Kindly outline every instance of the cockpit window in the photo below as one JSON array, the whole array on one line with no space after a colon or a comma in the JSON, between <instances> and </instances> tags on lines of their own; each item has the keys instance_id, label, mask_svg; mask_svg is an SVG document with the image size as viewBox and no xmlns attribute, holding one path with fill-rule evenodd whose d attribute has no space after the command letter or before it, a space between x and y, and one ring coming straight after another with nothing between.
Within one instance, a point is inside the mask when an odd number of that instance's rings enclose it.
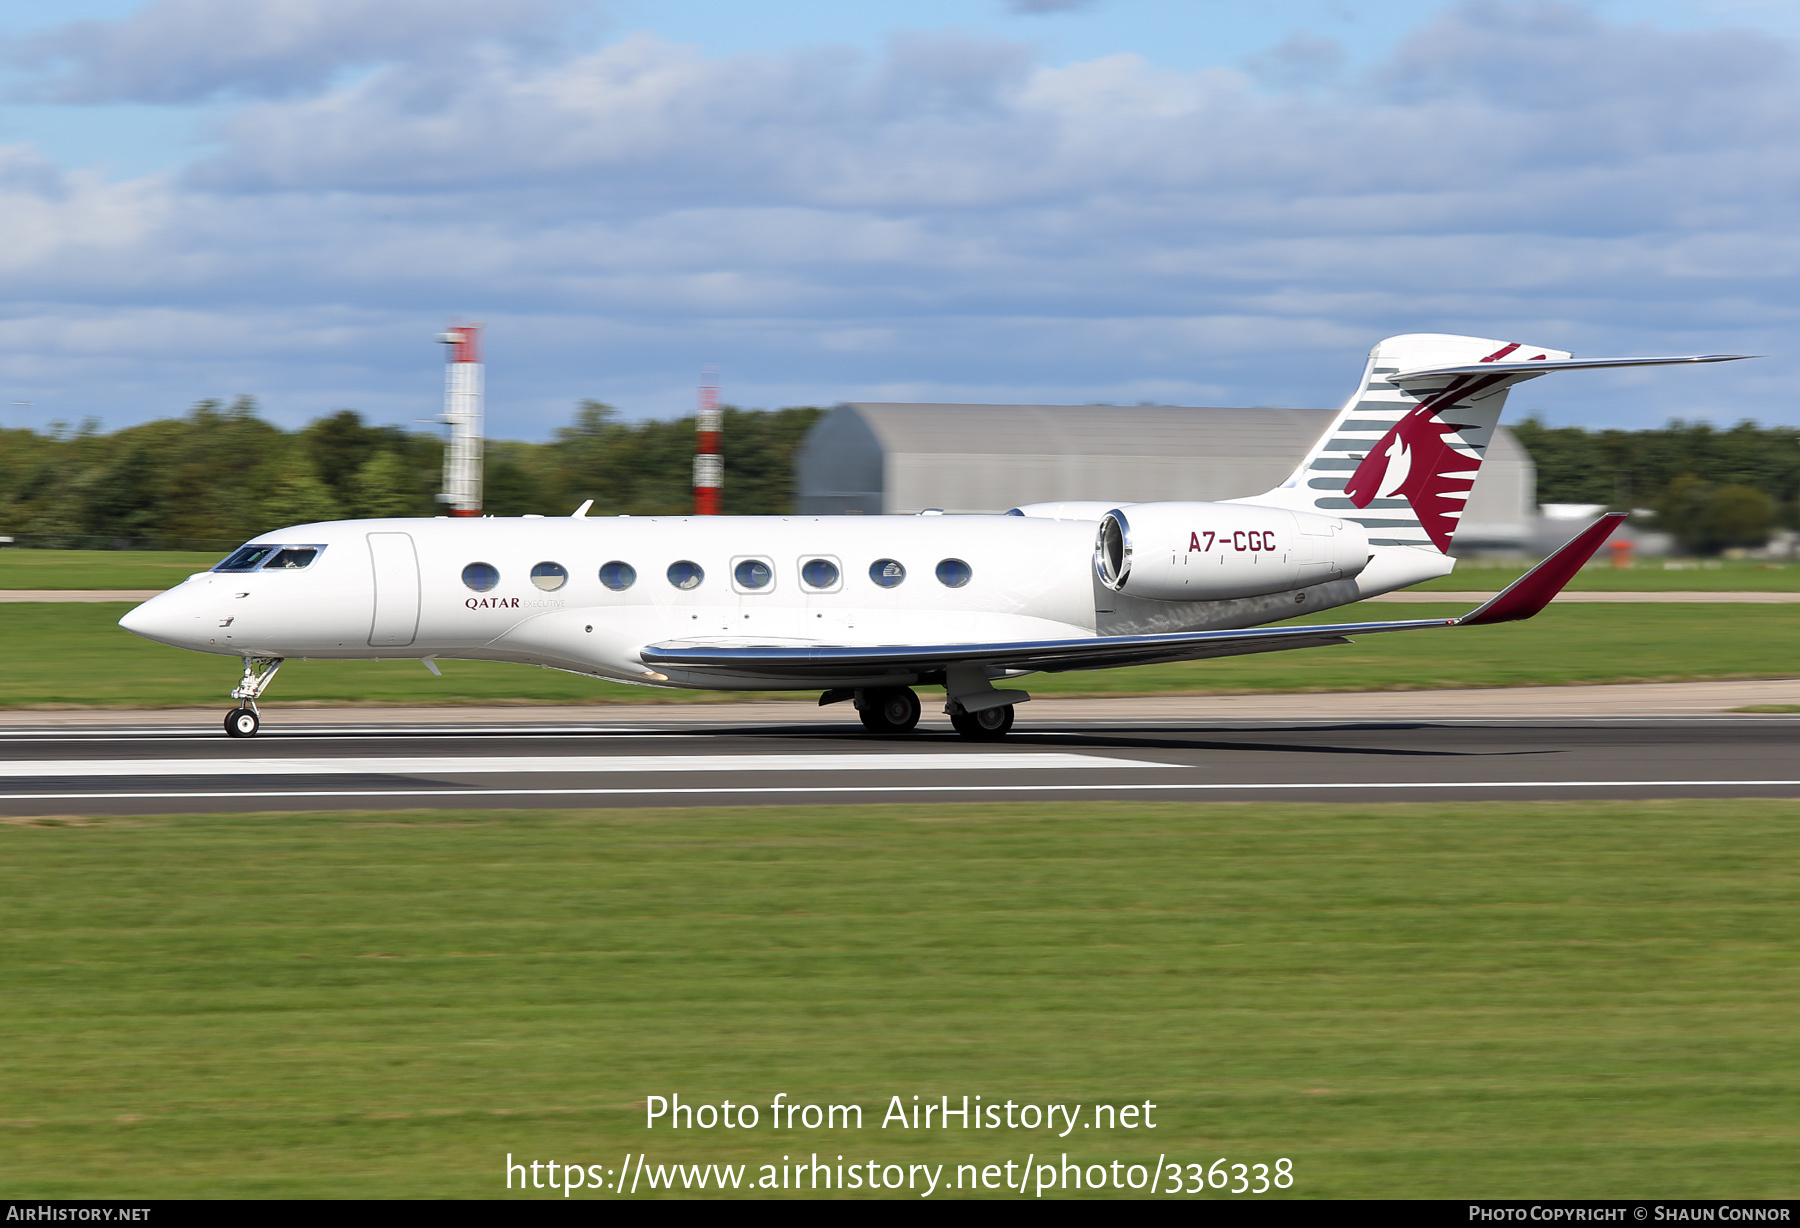
<instances>
[{"instance_id":1,"label":"cockpit window","mask_svg":"<svg viewBox=\"0 0 1800 1228\"><path fill-rule=\"evenodd\" d=\"M252 544L240 548L218 564L212 570L221 572L254 570L279 548L275 545L263 544Z\"/></svg>"},{"instance_id":2,"label":"cockpit window","mask_svg":"<svg viewBox=\"0 0 1800 1228\"><path fill-rule=\"evenodd\" d=\"M301 569L310 565L320 552L320 547L312 546L281 547L264 565L265 570L286 570Z\"/></svg>"}]
</instances>

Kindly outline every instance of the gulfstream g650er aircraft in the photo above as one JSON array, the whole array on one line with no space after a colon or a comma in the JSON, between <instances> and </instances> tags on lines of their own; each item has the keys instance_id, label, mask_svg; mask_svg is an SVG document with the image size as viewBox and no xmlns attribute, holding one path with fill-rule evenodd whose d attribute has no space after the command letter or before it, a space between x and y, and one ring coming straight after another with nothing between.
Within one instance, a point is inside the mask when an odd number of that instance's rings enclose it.
<instances>
[{"instance_id":1,"label":"gulfstream g650er aircraft","mask_svg":"<svg viewBox=\"0 0 1800 1228\"><path fill-rule=\"evenodd\" d=\"M376 659L477 659L539 665L622 682L670 687L822 691L820 703L852 701L869 731L905 733L920 719L915 685L943 686L953 727L970 739L1004 736L1027 692L1000 684L1026 674L1227 656L1345 643L1351 635L1469 626L1535 615L1617 526L1608 515L1495 599L1459 619L1266 626L1450 573L1457 525L1510 386L1553 371L1723 361L1738 355L1574 361L1566 352L1467 337L1418 333L1386 339L1371 351L1360 388L1283 484L1259 497L1215 502L1102 503L1025 506L1002 516L389 519L302 525L259 536L213 568L131 610L120 625L159 642L245 661L226 731L247 738L260 728L256 702L285 658Z\"/></svg>"}]
</instances>

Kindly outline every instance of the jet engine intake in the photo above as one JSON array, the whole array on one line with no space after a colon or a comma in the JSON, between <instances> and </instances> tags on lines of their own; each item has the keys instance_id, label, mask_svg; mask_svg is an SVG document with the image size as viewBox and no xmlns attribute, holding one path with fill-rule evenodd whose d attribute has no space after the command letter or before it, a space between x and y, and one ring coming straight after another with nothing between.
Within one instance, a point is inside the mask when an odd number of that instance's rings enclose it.
<instances>
[{"instance_id":1,"label":"jet engine intake","mask_svg":"<svg viewBox=\"0 0 1800 1228\"><path fill-rule=\"evenodd\" d=\"M1256 596L1300 588L1357 575L1366 566L1371 552L1362 526L1336 518L1251 505L1195 502L1165 502L1129 505L1109 511L1100 519L1094 555L1095 572L1105 587L1127 595L1168 601L1204 601Z\"/></svg>"}]
</instances>

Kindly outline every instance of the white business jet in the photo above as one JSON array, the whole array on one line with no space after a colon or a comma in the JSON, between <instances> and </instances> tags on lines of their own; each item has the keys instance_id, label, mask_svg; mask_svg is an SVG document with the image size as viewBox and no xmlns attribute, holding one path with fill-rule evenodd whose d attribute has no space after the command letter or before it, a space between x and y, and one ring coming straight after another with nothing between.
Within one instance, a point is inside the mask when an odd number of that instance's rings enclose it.
<instances>
[{"instance_id":1,"label":"white business jet","mask_svg":"<svg viewBox=\"0 0 1800 1228\"><path fill-rule=\"evenodd\" d=\"M1003 737L1028 693L1006 684L1026 674L1211 658L1346 643L1352 635L1472 626L1535 615L1608 537L1622 517L1608 514L1493 600L1461 618L1268 626L1451 573L1455 530L1511 385L1555 371L1726 361L1743 355L1575 360L1566 352L1469 337L1416 333L1383 340L1370 354L1361 387L1284 483L1263 495L1224 502L1040 504L988 516L586 518L439 518L364 520L301 525L258 536L216 566L131 610L119 625L158 643L243 659L245 671L224 726L233 737L255 736L260 725L257 703L284 660L413 658L506 661L658 687L821 691L820 704L852 701L868 731L890 735L913 729L922 711L913 686L942 686L953 727L972 740Z\"/></svg>"}]
</instances>

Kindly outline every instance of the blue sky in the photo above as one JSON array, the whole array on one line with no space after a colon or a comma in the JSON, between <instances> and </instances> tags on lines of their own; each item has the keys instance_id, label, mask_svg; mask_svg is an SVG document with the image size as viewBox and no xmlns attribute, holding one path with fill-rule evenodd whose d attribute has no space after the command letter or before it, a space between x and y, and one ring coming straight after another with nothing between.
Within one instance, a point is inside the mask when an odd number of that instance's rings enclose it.
<instances>
[{"instance_id":1,"label":"blue sky","mask_svg":"<svg viewBox=\"0 0 1800 1228\"><path fill-rule=\"evenodd\" d=\"M1512 405L1558 422L1644 427L1674 416L1800 422L1792 396L1800 160L1800 6L1763 0L1389 0L1086 0L866 0L862 3L590 0L14 0L0 15L0 424L100 417L109 427L176 413L200 398L249 392L288 425L346 405L400 423L436 412L440 356L429 338L452 317L488 322L492 433L546 438L582 396L609 400L631 417L686 413L700 365L719 365L727 401L765 406L861 399L1324 405L1342 400L1370 343L1396 331L1459 331L1596 354L1751 351L1768 359L1702 371L1570 376L1526 385Z\"/></svg>"}]
</instances>

